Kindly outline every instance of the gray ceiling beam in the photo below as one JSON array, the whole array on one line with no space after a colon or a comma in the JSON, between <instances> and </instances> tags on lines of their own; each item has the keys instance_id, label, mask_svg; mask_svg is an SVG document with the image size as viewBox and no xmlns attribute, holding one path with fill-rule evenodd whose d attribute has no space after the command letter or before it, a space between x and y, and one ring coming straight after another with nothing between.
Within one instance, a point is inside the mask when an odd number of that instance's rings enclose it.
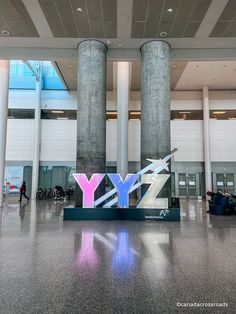
<instances>
[{"instance_id":1,"label":"gray ceiling beam","mask_svg":"<svg viewBox=\"0 0 236 314\"><path fill-rule=\"evenodd\" d=\"M40 37L53 37L53 35L47 21L45 16L38 1L39 0L23 0L23 2L38 32Z\"/></svg>"},{"instance_id":2,"label":"gray ceiling beam","mask_svg":"<svg viewBox=\"0 0 236 314\"><path fill-rule=\"evenodd\" d=\"M77 49L69 48L16 48L10 47L12 48L0 48L0 59L15 60L41 60L52 61L73 60L77 59ZM215 49L209 48L203 49L195 48L189 49L180 48L176 49L171 49L171 60L196 61L205 61L230 60L236 60L236 48L221 48ZM108 61L134 61L140 59L140 53L139 49L108 49Z\"/></svg>"},{"instance_id":3,"label":"gray ceiling beam","mask_svg":"<svg viewBox=\"0 0 236 314\"><path fill-rule=\"evenodd\" d=\"M132 20L132 14L133 4L133 0L117 0L117 38L131 38Z\"/></svg>"},{"instance_id":4,"label":"gray ceiling beam","mask_svg":"<svg viewBox=\"0 0 236 314\"><path fill-rule=\"evenodd\" d=\"M49 25L44 14L38 1L39 0L23 0L23 2L35 26L38 32L40 37L53 38L53 35ZM67 83L62 74L56 62L52 61L51 63L57 74L63 85L66 89L69 89Z\"/></svg>"},{"instance_id":5,"label":"gray ceiling beam","mask_svg":"<svg viewBox=\"0 0 236 314\"><path fill-rule=\"evenodd\" d=\"M37 48L76 48L80 42L88 38L81 39L75 38L63 38L23 37L0 37L0 49L5 47L22 48L32 47ZM195 48L236 48L236 37L233 38L165 38L165 41L168 42L173 49L188 48L188 49ZM129 39L121 38L117 39L105 38L98 38L97 40L104 42L106 45L108 40L110 41L109 48L112 49L119 49L119 44L121 49L138 49L145 43L151 40L158 40L158 38L137 38Z\"/></svg>"},{"instance_id":6,"label":"gray ceiling beam","mask_svg":"<svg viewBox=\"0 0 236 314\"><path fill-rule=\"evenodd\" d=\"M207 38L211 33L215 26L219 18L222 13L228 2L228 0L212 0L212 1L209 7L195 36L196 38L199 37L199 38L203 37Z\"/></svg>"}]
</instances>

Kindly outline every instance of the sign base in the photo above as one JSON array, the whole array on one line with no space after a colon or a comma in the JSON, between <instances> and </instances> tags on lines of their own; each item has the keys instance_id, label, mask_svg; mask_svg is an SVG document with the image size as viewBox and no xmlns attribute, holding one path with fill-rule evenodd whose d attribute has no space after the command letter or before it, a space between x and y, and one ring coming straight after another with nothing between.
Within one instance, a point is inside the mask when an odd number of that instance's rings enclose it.
<instances>
[{"instance_id":1,"label":"sign base","mask_svg":"<svg viewBox=\"0 0 236 314\"><path fill-rule=\"evenodd\" d=\"M161 209L149 208L117 208L113 207L109 208L82 208L70 206L64 208L64 212L63 217L64 220L144 220L167 221L180 221L180 208Z\"/></svg>"}]
</instances>

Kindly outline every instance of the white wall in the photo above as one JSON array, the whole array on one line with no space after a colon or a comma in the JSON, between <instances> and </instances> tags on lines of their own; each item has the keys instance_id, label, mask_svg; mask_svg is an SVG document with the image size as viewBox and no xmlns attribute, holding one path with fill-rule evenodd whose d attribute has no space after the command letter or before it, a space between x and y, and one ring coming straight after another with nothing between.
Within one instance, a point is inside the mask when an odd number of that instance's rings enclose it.
<instances>
[{"instance_id":1,"label":"white wall","mask_svg":"<svg viewBox=\"0 0 236 314\"><path fill-rule=\"evenodd\" d=\"M33 150L34 128L34 119L8 119L7 136L6 159L8 161L32 161L33 155Z\"/></svg>"},{"instance_id":2,"label":"white wall","mask_svg":"<svg viewBox=\"0 0 236 314\"><path fill-rule=\"evenodd\" d=\"M76 121L70 120L42 120L42 136L40 161L70 161L74 162L76 157ZM190 120L173 120L171 123L171 144L172 148L177 147L178 151L175 155L175 161L192 162L199 162L203 161L203 140L202 121ZM6 157L7 161L32 161L33 151L34 120L28 120L8 119L7 147L7 152ZM236 147L235 143L236 125L236 120L210 120L211 149L212 161L217 162L227 161L232 162L236 162ZM70 93L63 91L43 91L42 96L42 106L52 109L76 109L77 106L76 93ZM186 92L172 92L171 110L202 109L202 91ZM236 91L210 91L210 109L236 109ZM129 120L129 161L139 161L140 157L140 120ZM34 108L35 104L35 91L24 91L10 90L9 108ZM107 161L116 161L116 153L117 140L116 136L117 128L117 120L107 120ZM140 109L140 92L131 92L130 110ZM108 93L108 100L107 105L108 109L116 109L116 102L112 100L112 93Z\"/></svg>"},{"instance_id":3,"label":"white wall","mask_svg":"<svg viewBox=\"0 0 236 314\"><path fill-rule=\"evenodd\" d=\"M203 122L198 120L171 120L171 145L172 149L177 148L178 150L175 155L174 158L175 161L204 161L203 148Z\"/></svg>"},{"instance_id":4,"label":"white wall","mask_svg":"<svg viewBox=\"0 0 236 314\"><path fill-rule=\"evenodd\" d=\"M117 120L107 120L106 129L106 157L108 162L111 161L116 161L117 157Z\"/></svg>"},{"instance_id":5,"label":"white wall","mask_svg":"<svg viewBox=\"0 0 236 314\"><path fill-rule=\"evenodd\" d=\"M40 161L76 161L76 120L41 120L42 122L41 142L41 146Z\"/></svg>"},{"instance_id":6,"label":"white wall","mask_svg":"<svg viewBox=\"0 0 236 314\"><path fill-rule=\"evenodd\" d=\"M211 119L210 123L210 127L211 133L210 131L211 145L211 158L213 162L236 162L236 145L235 141L236 135L236 120L215 120Z\"/></svg>"}]
</instances>

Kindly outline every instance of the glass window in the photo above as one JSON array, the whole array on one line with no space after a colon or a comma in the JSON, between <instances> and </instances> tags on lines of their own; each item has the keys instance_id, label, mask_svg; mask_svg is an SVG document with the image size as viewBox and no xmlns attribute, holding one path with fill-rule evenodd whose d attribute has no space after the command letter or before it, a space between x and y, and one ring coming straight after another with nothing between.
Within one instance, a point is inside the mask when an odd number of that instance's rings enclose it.
<instances>
[{"instance_id":1,"label":"glass window","mask_svg":"<svg viewBox=\"0 0 236 314\"><path fill-rule=\"evenodd\" d=\"M187 111L183 110L172 110L171 113L171 120L203 120L203 111L201 110L191 110ZM141 118L141 111L137 110L131 110L133 111L129 111L129 119L132 120L140 120ZM117 112L115 111L107 111L107 119L117 119Z\"/></svg>"},{"instance_id":2,"label":"glass window","mask_svg":"<svg viewBox=\"0 0 236 314\"><path fill-rule=\"evenodd\" d=\"M224 120L236 120L236 110L210 110L210 117L211 119Z\"/></svg>"},{"instance_id":3,"label":"glass window","mask_svg":"<svg viewBox=\"0 0 236 314\"><path fill-rule=\"evenodd\" d=\"M141 118L141 112L139 111L129 111L129 119L133 119L138 120L136 119L140 120Z\"/></svg>"},{"instance_id":4,"label":"glass window","mask_svg":"<svg viewBox=\"0 0 236 314\"><path fill-rule=\"evenodd\" d=\"M43 189L47 189L52 188L52 189L56 186L61 186L65 190L70 186L71 186L75 189L76 184L73 175L74 172L75 174L75 167L61 166L40 166L39 179L39 187Z\"/></svg>"},{"instance_id":5,"label":"glass window","mask_svg":"<svg viewBox=\"0 0 236 314\"><path fill-rule=\"evenodd\" d=\"M203 111L201 110L171 110L171 120L203 120Z\"/></svg>"},{"instance_id":6,"label":"glass window","mask_svg":"<svg viewBox=\"0 0 236 314\"><path fill-rule=\"evenodd\" d=\"M8 119L34 119L34 109L8 109Z\"/></svg>"},{"instance_id":7,"label":"glass window","mask_svg":"<svg viewBox=\"0 0 236 314\"><path fill-rule=\"evenodd\" d=\"M33 73L25 63L21 61L11 61L10 65L10 69L9 88L12 89L35 89L36 84L34 75Z\"/></svg>"},{"instance_id":8,"label":"glass window","mask_svg":"<svg viewBox=\"0 0 236 314\"><path fill-rule=\"evenodd\" d=\"M41 109L41 119L45 119L62 120L77 120L77 111L75 110L61 110L57 109L53 110L47 110L43 109L42 111Z\"/></svg>"},{"instance_id":9,"label":"glass window","mask_svg":"<svg viewBox=\"0 0 236 314\"><path fill-rule=\"evenodd\" d=\"M52 64L48 61L44 61L43 64L42 77L43 75L43 89L50 90L66 90L65 86L63 84L57 74Z\"/></svg>"},{"instance_id":10,"label":"glass window","mask_svg":"<svg viewBox=\"0 0 236 314\"><path fill-rule=\"evenodd\" d=\"M117 119L117 111L107 111L106 114L106 119L109 120L107 119L112 120Z\"/></svg>"},{"instance_id":11,"label":"glass window","mask_svg":"<svg viewBox=\"0 0 236 314\"><path fill-rule=\"evenodd\" d=\"M22 61L12 60L10 68L10 76L9 85L10 89L36 89L36 82L35 75L28 65ZM43 84L42 88L49 90L66 90L65 87L53 66L51 62L47 61L42 61L42 80ZM32 61L28 61L35 71L37 64L38 66L39 61L34 61L30 60Z\"/></svg>"},{"instance_id":12,"label":"glass window","mask_svg":"<svg viewBox=\"0 0 236 314\"><path fill-rule=\"evenodd\" d=\"M25 166L24 169L23 177L25 182L26 182L27 186L27 194L29 197L30 192L31 194L32 184L32 166Z\"/></svg>"}]
</instances>

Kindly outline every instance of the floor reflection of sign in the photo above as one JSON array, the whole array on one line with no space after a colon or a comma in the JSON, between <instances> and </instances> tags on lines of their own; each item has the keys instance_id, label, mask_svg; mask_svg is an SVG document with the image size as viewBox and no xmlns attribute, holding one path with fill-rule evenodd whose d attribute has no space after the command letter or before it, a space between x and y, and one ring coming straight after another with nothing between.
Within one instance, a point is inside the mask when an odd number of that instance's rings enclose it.
<instances>
[{"instance_id":1,"label":"floor reflection of sign","mask_svg":"<svg viewBox=\"0 0 236 314\"><path fill-rule=\"evenodd\" d=\"M76 265L80 268L95 269L98 265L98 257L93 245L94 241L93 234L92 232L82 232L81 248L78 253L76 259Z\"/></svg>"},{"instance_id":2,"label":"floor reflection of sign","mask_svg":"<svg viewBox=\"0 0 236 314\"><path fill-rule=\"evenodd\" d=\"M121 272L128 273L129 273L130 269L134 266L135 262L135 258L130 246L129 241L129 236L127 231L123 231L118 233L118 240L116 249L113 256L112 263L113 270L114 270L119 273Z\"/></svg>"},{"instance_id":3,"label":"floor reflection of sign","mask_svg":"<svg viewBox=\"0 0 236 314\"><path fill-rule=\"evenodd\" d=\"M6 167L5 173L4 184L4 188L5 188L4 192L6 193L6 192L10 194L19 193L20 187L23 180L23 167L21 166L17 166L19 167Z\"/></svg>"}]
</instances>

